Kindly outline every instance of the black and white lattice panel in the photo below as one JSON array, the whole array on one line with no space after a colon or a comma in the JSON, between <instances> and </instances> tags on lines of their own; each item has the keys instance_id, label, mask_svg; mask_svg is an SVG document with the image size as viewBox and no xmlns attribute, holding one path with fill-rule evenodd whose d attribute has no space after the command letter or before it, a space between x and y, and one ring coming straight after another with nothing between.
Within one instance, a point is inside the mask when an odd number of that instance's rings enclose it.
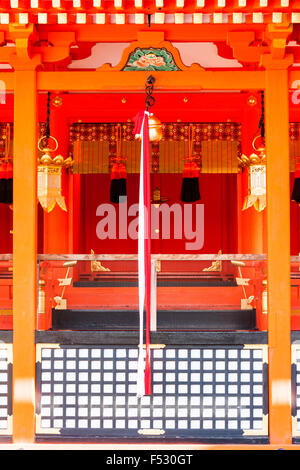
<instances>
[{"instance_id":1,"label":"black and white lattice panel","mask_svg":"<svg viewBox=\"0 0 300 470\"><path fill-rule=\"evenodd\" d=\"M300 438L300 344L293 344L292 347L292 431L293 437Z\"/></svg>"},{"instance_id":2,"label":"black and white lattice panel","mask_svg":"<svg viewBox=\"0 0 300 470\"><path fill-rule=\"evenodd\" d=\"M12 366L12 344L2 344L0 347L0 436L11 436L12 432Z\"/></svg>"},{"instance_id":3,"label":"black and white lattice panel","mask_svg":"<svg viewBox=\"0 0 300 470\"><path fill-rule=\"evenodd\" d=\"M151 349L152 385L152 395L136 398L136 380L138 349L134 347L62 346L52 345L40 345L37 361L37 384L39 391L37 415L37 434L60 434L66 436L132 437L138 438L150 436L179 437L195 437L266 436L268 432L267 425L267 357L265 345L237 347L178 347L170 346Z\"/></svg>"}]
</instances>

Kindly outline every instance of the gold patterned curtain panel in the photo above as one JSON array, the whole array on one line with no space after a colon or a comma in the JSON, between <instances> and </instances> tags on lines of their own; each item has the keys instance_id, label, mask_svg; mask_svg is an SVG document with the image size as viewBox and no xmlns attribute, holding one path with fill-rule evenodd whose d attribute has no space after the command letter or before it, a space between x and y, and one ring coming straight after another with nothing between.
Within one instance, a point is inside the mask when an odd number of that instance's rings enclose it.
<instances>
[{"instance_id":1,"label":"gold patterned curtain panel","mask_svg":"<svg viewBox=\"0 0 300 470\"><path fill-rule=\"evenodd\" d=\"M227 123L164 123L162 127L163 139L158 143L151 143L151 172L156 173L183 173L184 159L188 156L189 140L189 127L193 126L194 135L193 152L200 160L203 173L238 173L238 156L240 152L240 146L241 128L240 124L229 122ZM127 123L103 123L99 124L75 123L70 128L70 151L74 161L73 173L109 173L116 154L116 144L117 128L121 127L121 155L126 163L127 173L139 173L140 142L133 137L134 123Z\"/></svg>"},{"instance_id":2,"label":"gold patterned curtain panel","mask_svg":"<svg viewBox=\"0 0 300 470\"><path fill-rule=\"evenodd\" d=\"M116 155L116 135L117 123L103 123L99 124L75 123L70 126L70 153L74 159L73 173L109 173L113 159ZM237 157L241 151L241 127L239 123L194 123L194 153L201 156L202 173L238 173ZM159 143L151 144L151 168L153 173L182 173L184 162L184 158L188 153L188 135L189 123L164 123L163 128L163 140ZM125 159L128 173L139 173L140 142L134 139L133 131L134 123L121 123L122 131L121 152ZM0 122L0 158L4 158L9 151L9 158L13 157L13 122ZM290 171L294 173L296 161L300 158L300 123L290 123ZM39 125L39 136L45 135L46 124L42 122ZM7 146L7 139L11 141Z\"/></svg>"},{"instance_id":3,"label":"gold patterned curtain panel","mask_svg":"<svg viewBox=\"0 0 300 470\"><path fill-rule=\"evenodd\" d=\"M13 132L14 126L12 122L0 122L0 159L6 157L13 158ZM38 133L39 137L42 137L46 132L46 123L41 122L39 125ZM8 139L9 143L7 144Z\"/></svg>"}]
</instances>

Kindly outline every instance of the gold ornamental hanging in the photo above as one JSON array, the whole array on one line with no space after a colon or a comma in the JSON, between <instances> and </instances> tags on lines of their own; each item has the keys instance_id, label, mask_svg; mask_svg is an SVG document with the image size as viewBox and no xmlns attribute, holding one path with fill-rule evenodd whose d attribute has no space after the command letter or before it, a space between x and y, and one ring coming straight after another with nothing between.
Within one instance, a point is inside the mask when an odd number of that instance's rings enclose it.
<instances>
[{"instance_id":1,"label":"gold ornamental hanging","mask_svg":"<svg viewBox=\"0 0 300 470\"><path fill-rule=\"evenodd\" d=\"M266 154L264 144L257 148L256 149L255 142L259 136L258 136L253 140L252 145L254 149L257 153L253 153L248 157L244 155L238 158L240 167L248 167L248 194L245 198L242 211L252 207L259 212L263 211L266 206Z\"/></svg>"},{"instance_id":2,"label":"gold ornamental hanging","mask_svg":"<svg viewBox=\"0 0 300 470\"><path fill-rule=\"evenodd\" d=\"M42 156L38 159L38 200L45 211L49 213L53 210L56 204L63 210L67 211L65 199L62 193L62 172L63 168L67 168L72 166L73 162L71 158L64 159L62 155L58 155L52 158L50 154L56 151L58 147L58 142L53 136L47 137L43 136L39 141L38 146L39 151L43 152ZM49 138L50 139L54 140L55 146L52 150L48 145ZM41 147L41 144L44 139L47 139L47 147Z\"/></svg>"}]
</instances>

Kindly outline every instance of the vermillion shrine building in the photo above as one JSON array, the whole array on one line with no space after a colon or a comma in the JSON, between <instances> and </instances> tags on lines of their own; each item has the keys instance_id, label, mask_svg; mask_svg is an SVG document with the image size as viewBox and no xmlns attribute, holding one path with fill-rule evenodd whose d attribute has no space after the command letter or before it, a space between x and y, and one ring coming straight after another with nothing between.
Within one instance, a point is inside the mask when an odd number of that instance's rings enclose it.
<instances>
[{"instance_id":1,"label":"vermillion shrine building","mask_svg":"<svg viewBox=\"0 0 300 470\"><path fill-rule=\"evenodd\" d=\"M126 449L165 446L174 449L300 449L300 431L300 6L292 0L0 0L0 448L59 446Z\"/></svg>"}]
</instances>

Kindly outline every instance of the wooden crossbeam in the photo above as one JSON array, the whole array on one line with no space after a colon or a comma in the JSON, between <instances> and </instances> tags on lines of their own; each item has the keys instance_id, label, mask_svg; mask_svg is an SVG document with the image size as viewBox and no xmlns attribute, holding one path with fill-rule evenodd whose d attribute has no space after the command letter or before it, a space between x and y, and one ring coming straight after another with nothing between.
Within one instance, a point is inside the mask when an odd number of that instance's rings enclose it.
<instances>
[{"instance_id":1,"label":"wooden crossbeam","mask_svg":"<svg viewBox=\"0 0 300 470\"><path fill-rule=\"evenodd\" d=\"M132 72L111 72L77 71L67 72L63 71L59 72L37 71L37 91L55 91L59 90L64 91L109 91L111 92L119 90L128 91L144 91L144 84L150 72L138 72L133 80ZM156 82L160 90L185 91L198 91L202 89L219 91L224 90L260 90L264 88L265 71L237 71L233 74L229 71L183 71L179 72L155 72ZM7 92L12 92L14 88L14 73L10 72L1 72L0 78L5 84ZM293 72L293 81L299 79L300 76L299 72Z\"/></svg>"},{"instance_id":2,"label":"wooden crossbeam","mask_svg":"<svg viewBox=\"0 0 300 470\"><path fill-rule=\"evenodd\" d=\"M138 91L144 89L145 76L147 79L147 72L139 72L134 84L133 85L131 72L115 72L111 73L103 72L82 71L66 72L51 72L39 71L37 74L37 91L55 91L59 90L80 91L113 91L119 89L133 91ZM201 72L188 72L184 71L179 74L175 72L156 72L156 79L159 84L161 90L187 91L187 87L191 90L198 90L202 88L208 90L260 90L265 88L265 71L237 71L233 74L227 71ZM0 75L0 80L5 83L7 92L12 92L14 88L14 73L10 72L2 72ZM293 89L293 83L300 81L300 71L293 70L289 72L289 89Z\"/></svg>"}]
</instances>

